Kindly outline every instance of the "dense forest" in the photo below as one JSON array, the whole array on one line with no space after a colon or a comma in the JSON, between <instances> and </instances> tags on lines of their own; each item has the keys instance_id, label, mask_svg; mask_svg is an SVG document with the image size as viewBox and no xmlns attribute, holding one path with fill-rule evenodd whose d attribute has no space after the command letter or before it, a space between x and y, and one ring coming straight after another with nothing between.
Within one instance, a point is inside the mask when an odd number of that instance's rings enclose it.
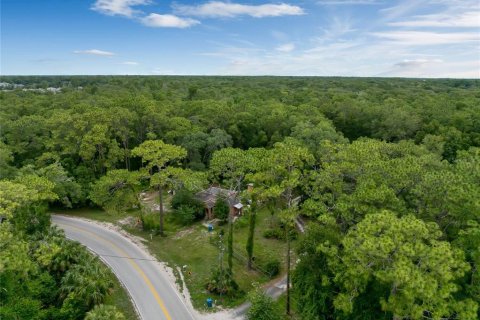
<instances>
[{"instance_id":1,"label":"dense forest","mask_svg":"<svg viewBox=\"0 0 480 320\"><path fill-rule=\"evenodd\" d=\"M146 188L191 189L214 182L242 190L248 182L255 185L255 204L268 207L286 222L299 215L308 221L305 234L299 236L294 249L299 257L292 269L292 293L301 319L479 319L480 310L480 80L443 80L358 78L276 77L172 77L114 76L23 77L1 76L0 107L0 215L4 221L0 226L0 319L82 319L89 310L103 302L110 288L103 266L80 247L66 241L62 233L50 225L48 208L99 206L112 213L131 208L137 201L137 192ZM12 316L18 309L29 313L16 318Z\"/></svg>"}]
</instances>

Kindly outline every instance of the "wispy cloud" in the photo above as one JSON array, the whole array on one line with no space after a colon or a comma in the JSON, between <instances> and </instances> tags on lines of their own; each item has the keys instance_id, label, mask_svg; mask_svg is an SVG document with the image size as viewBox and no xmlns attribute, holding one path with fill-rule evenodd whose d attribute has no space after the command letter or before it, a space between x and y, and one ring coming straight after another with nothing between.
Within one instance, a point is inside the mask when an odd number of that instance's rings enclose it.
<instances>
[{"instance_id":1,"label":"wispy cloud","mask_svg":"<svg viewBox=\"0 0 480 320\"><path fill-rule=\"evenodd\" d=\"M177 14L190 16L207 17L213 18L218 17L230 18L244 15L257 18L268 17L273 17L293 15L303 15L305 12L301 7L284 3L276 4L248 5L228 2L215 1L211 1L204 4L194 6L182 5L174 5L174 10Z\"/></svg>"},{"instance_id":2,"label":"wispy cloud","mask_svg":"<svg viewBox=\"0 0 480 320\"><path fill-rule=\"evenodd\" d=\"M151 0L98 0L91 6L92 10L99 12L103 14L114 16L114 15L118 15L127 17L131 17L135 14L141 12L132 8L132 7L142 5L146 5L151 4Z\"/></svg>"},{"instance_id":3,"label":"wispy cloud","mask_svg":"<svg viewBox=\"0 0 480 320\"><path fill-rule=\"evenodd\" d=\"M472 11L470 12L464 12L453 14L441 13L443 14L438 14L418 15L413 17L413 19L396 22L389 23L390 26L411 27L455 27L476 28L480 28L480 11Z\"/></svg>"},{"instance_id":4,"label":"wispy cloud","mask_svg":"<svg viewBox=\"0 0 480 320\"><path fill-rule=\"evenodd\" d=\"M429 45L455 44L462 43L474 43L480 41L480 34L476 32L434 32L412 31L387 31L383 32L375 32L371 35L404 45L424 46Z\"/></svg>"},{"instance_id":5,"label":"wispy cloud","mask_svg":"<svg viewBox=\"0 0 480 320\"><path fill-rule=\"evenodd\" d=\"M353 28L351 19L346 17L341 18L336 16L332 16L334 17L329 18L329 25L323 28L322 27L323 35L317 39L320 40L338 40L343 36L347 34L358 30Z\"/></svg>"},{"instance_id":6,"label":"wispy cloud","mask_svg":"<svg viewBox=\"0 0 480 320\"><path fill-rule=\"evenodd\" d=\"M115 55L116 54L112 52L95 49L91 49L89 50L77 50L73 51L73 53L78 54L92 55L99 56L106 56L106 57Z\"/></svg>"},{"instance_id":7,"label":"wispy cloud","mask_svg":"<svg viewBox=\"0 0 480 320\"><path fill-rule=\"evenodd\" d=\"M151 27L156 27L179 28L187 28L201 23L197 20L189 18L183 18L175 15L169 14L160 14L152 13L147 16L141 19L141 22L145 25Z\"/></svg>"},{"instance_id":8,"label":"wispy cloud","mask_svg":"<svg viewBox=\"0 0 480 320\"><path fill-rule=\"evenodd\" d=\"M317 2L320 5L378 5L383 3L383 1L377 0L321 0Z\"/></svg>"},{"instance_id":9,"label":"wispy cloud","mask_svg":"<svg viewBox=\"0 0 480 320\"><path fill-rule=\"evenodd\" d=\"M424 66L433 63L441 63L444 61L440 59L414 59L408 60L410 59L406 59L402 61L394 64L395 67L404 68L416 68Z\"/></svg>"},{"instance_id":10,"label":"wispy cloud","mask_svg":"<svg viewBox=\"0 0 480 320\"><path fill-rule=\"evenodd\" d=\"M291 43L287 43L282 45L281 45L276 48L276 51L287 53L292 52L295 48L295 44Z\"/></svg>"},{"instance_id":11,"label":"wispy cloud","mask_svg":"<svg viewBox=\"0 0 480 320\"><path fill-rule=\"evenodd\" d=\"M120 64L124 65L135 66L139 65L139 63L134 61L125 61Z\"/></svg>"}]
</instances>

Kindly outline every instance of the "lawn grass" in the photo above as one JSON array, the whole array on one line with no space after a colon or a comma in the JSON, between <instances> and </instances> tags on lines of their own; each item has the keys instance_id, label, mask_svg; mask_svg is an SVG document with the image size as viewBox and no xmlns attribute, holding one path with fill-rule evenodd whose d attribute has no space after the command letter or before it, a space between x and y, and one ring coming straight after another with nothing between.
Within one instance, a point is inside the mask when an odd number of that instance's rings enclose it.
<instances>
[{"instance_id":1,"label":"lawn grass","mask_svg":"<svg viewBox=\"0 0 480 320\"><path fill-rule=\"evenodd\" d=\"M240 289L238 294L232 297L215 295L208 292L205 287L212 274L212 270L220 265L220 251L210 237L215 237L222 229L225 235L224 244L226 248L227 225L218 227L211 233L199 222L187 227L179 225L172 219L171 214L167 214L165 225L165 237L154 235L149 231L145 231L126 226L121 226L127 231L146 240L145 244L156 258L166 263L176 271L177 267L187 266L183 273L187 287L191 296L193 306L198 310L206 310L205 303L206 299L210 297L217 301L217 305L223 307L236 307L245 301L246 295L253 287L253 283L264 284L272 280L261 272L247 269L245 262L234 259L233 268L234 278ZM271 217L266 210L260 210L257 214L257 219L254 244L254 250L255 262L260 265L265 262L274 259L280 260L283 272L286 259L286 243L280 240L263 238L263 231L271 227ZM140 211L134 211L119 215L110 215L100 209L83 209L56 211L58 213L101 221L114 223L128 216L138 216ZM248 236L248 217L242 216L234 224L234 249L243 256L247 256L245 248ZM227 267L227 256L226 251L223 257L223 265Z\"/></svg>"},{"instance_id":2,"label":"lawn grass","mask_svg":"<svg viewBox=\"0 0 480 320\"><path fill-rule=\"evenodd\" d=\"M298 314L297 309L298 305L295 302L293 297L291 297L291 304L290 315L286 315L286 295L284 292L275 302L275 306L280 310L281 314L283 314L285 320L298 320L301 318Z\"/></svg>"},{"instance_id":3,"label":"lawn grass","mask_svg":"<svg viewBox=\"0 0 480 320\"><path fill-rule=\"evenodd\" d=\"M154 236L150 241L150 233L136 229L126 228L129 232L149 240L146 244L152 253L160 260L166 262L173 268L187 266L184 273L185 281L191 295L193 304L196 309L205 309L205 302L208 297L214 298L221 307L236 307L245 301L246 293L252 289L255 282L263 284L271 280L268 276L253 270L248 270L244 262L234 259L233 270L234 278L240 289L240 293L233 297L221 296L209 293L204 287L210 278L213 269L220 265L220 250L212 242L210 238L215 237L222 229L227 234L227 225L218 227L211 233L201 224L197 223L189 227L182 227L175 224L171 219L167 219L165 226L169 226L166 230L166 237ZM282 268L285 260L286 243L275 239L265 239L262 232L270 226L270 215L265 211L259 211L257 218L257 225L255 236L254 256L258 257L255 262L263 262L273 258L280 260ZM234 248L246 257L246 244L248 233L247 217L241 217L234 223ZM223 257L223 265L227 266L227 256L226 251ZM226 247L226 238L224 244Z\"/></svg>"}]
</instances>

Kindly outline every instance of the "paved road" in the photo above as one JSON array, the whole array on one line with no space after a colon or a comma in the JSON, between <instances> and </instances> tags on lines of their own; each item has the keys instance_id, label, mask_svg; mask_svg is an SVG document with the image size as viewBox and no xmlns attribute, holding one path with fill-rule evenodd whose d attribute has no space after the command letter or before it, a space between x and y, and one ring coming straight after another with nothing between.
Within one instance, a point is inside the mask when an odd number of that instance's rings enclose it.
<instances>
[{"instance_id":1,"label":"paved road","mask_svg":"<svg viewBox=\"0 0 480 320\"><path fill-rule=\"evenodd\" d=\"M118 278L124 284L133 300L142 320L186 320L195 319L185 304L178 291L171 283L158 263L154 261L137 246L121 235L90 222L78 219L54 215L51 221L65 231L66 237L79 242L101 257L111 268Z\"/></svg>"}]
</instances>

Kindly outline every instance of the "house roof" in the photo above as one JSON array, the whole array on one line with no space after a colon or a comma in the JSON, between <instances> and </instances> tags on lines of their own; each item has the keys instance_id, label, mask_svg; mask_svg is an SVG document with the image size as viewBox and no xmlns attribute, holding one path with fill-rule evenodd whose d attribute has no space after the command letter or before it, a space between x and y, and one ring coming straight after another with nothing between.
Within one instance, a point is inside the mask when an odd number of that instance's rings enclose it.
<instances>
[{"instance_id":1,"label":"house roof","mask_svg":"<svg viewBox=\"0 0 480 320\"><path fill-rule=\"evenodd\" d=\"M241 203L236 199L237 192L217 187L211 187L207 189L197 193L196 198L204 203L207 208L212 208L214 207L218 197L221 196L225 197L230 206L235 206Z\"/></svg>"}]
</instances>

